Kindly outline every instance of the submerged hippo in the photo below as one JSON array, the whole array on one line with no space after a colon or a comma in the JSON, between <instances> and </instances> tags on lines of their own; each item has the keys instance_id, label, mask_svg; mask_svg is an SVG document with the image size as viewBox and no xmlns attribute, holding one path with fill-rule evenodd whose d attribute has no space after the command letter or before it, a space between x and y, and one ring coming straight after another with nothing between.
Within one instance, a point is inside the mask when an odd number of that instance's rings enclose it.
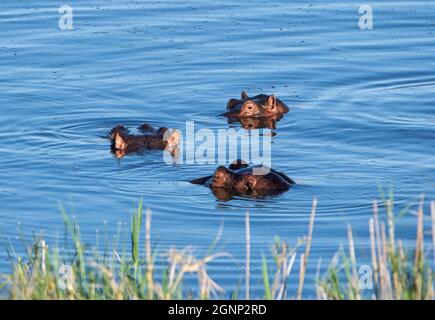
<instances>
[{"instance_id":1,"label":"submerged hippo","mask_svg":"<svg viewBox=\"0 0 435 320\"><path fill-rule=\"evenodd\" d=\"M114 127L110 132L109 138L111 139L111 146L112 150L117 157L117 158L121 158L127 154L127 153L134 152L146 149L153 150L165 150L175 156L180 140L180 134L176 131L163 127L156 129L146 123L141 125L138 129L141 133L137 135L131 134L127 128L121 125Z\"/></svg>"},{"instance_id":2,"label":"submerged hippo","mask_svg":"<svg viewBox=\"0 0 435 320\"><path fill-rule=\"evenodd\" d=\"M258 117L273 118L278 121L283 115L289 111L289 109L287 105L273 95L260 94L253 97L249 97L246 91L242 91L240 99L230 99L227 104L227 111L222 115L231 118L249 118Z\"/></svg>"},{"instance_id":3,"label":"submerged hippo","mask_svg":"<svg viewBox=\"0 0 435 320\"><path fill-rule=\"evenodd\" d=\"M272 195L276 195L288 190L295 182L285 174L267 167L257 166L250 166L245 162L241 160L237 160L231 164L228 168L221 166L216 169L213 175L200 178L190 181L194 184L202 184L210 187L217 198L222 199L229 199L233 196L238 196L261 197Z\"/></svg>"}]
</instances>

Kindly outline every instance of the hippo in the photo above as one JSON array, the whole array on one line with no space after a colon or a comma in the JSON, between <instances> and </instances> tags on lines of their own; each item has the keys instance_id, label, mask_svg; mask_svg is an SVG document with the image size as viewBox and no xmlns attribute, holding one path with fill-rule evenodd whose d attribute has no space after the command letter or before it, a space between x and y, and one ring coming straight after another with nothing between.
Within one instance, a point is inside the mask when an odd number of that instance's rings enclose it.
<instances>
[{"instance_id":1,"label":"hippo","mask_svg":"<svg viewBox=\"0 0 435 320\"><path fill-rule=\"evenodd\" d=\"M291 186L295 184L293 180L283 173L274 170L270 168L257 165L255 166L249 166L244 160L237 160L227 167L221 166L216 169L213 175L199 178L189 181L193 184L200 184L205 185L211 188L216 197L221 200L225 200L229 199L233 196L245 196L254 198L277 195L290 189Z\"/></svg>"},{"instance_id":2,"label":"hippo","mask_svg":"<svg viewBox=\"0 0 435 320\"><path fill-rule=\"evenodd\" d=\"M131 134L129 130L122 125L118 125L111 130L109 136L111 143L112 152L116 155L117 158L121 158L129 153L140 151L145 149L152 150L167 150L171 155L175 156L180 140L180 136L179 132L163 127L156 129L146 123L145 123L138 127L139 135Z\"/></svg>"},{"instance_id":3,"label":"hippo","mask_svg":"<svg viewBox=\"0 0 435 320\"><path fill-rule=\"evenodd\" d=\"M289 111L289 107L279 99L272 95L261 94L251 97L249 97L246 91L242 91L240 99L230 99L227 104L227 111L221 115L231 118L272 118L276 120L281 119L283 115Z\"/></svg>"}]
</instances>

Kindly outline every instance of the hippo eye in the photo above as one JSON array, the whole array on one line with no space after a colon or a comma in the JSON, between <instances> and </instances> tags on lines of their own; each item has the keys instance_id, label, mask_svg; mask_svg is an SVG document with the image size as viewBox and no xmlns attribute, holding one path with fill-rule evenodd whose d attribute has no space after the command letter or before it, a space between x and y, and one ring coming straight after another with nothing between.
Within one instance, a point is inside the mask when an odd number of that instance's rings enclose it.
<instances>
[{"instance_id":1,"label":"hippo eye","mask_svg":"<svg viewBox=\"0 0 435 320\"><path fill-rule=\"evenodd\" d=\"M254 109L254 105L252 104L247 104L246 107L248 110L253 110Z\"/></svg>"}]
</instances>

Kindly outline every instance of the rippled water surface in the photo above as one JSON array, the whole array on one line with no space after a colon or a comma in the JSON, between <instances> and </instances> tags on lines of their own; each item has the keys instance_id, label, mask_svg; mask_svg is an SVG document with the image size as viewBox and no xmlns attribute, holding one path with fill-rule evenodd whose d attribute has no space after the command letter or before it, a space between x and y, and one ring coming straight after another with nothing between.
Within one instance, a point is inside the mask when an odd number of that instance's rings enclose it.
<instances>
[{"instance_id":1,"label":"rippled water surface","mask_svg":"<svg viewBox=\"0 0 435 320\"><path fill-rule=\"evenodd\" d=\"M379 195L379 185L387 189L393 186L398 210L415 200L423 192L429 200L434 198L435 112L435 3L431 1L373 1L374 25L373 30L359 30L359 1L288 2L284 1L124 1L106 0L73 1L74 31L60 30L58 8L64 1L39 1L3 1L0 5L0 132L2 163L0 170L0 230L2 237L18 244L17 235L31 231L43 231L50 242L64 232L58 202L79 221L85 242L95 243L97 229L107 228L109 234L114 234L119 222L129 222L131 212L141 197L153 213L153 237L160 247L194 245L200 251L209 245L222 224L224 229L218 249L230 252L235 259L222 259L211 266L212 277L230 292L242 276L244 256L244 215L248 209L251 217L254 290L262 287L259 275L261 251L266 253L276 234L294 245L298 237L306 235L312 198L319 200L306 295L314 295L312 284L318 260L322 256L325 267L341 244L346 244L346 224L352 222L358 246L367 258L367 221L371 214L371 200ZM288 104L292 110L277 125L273 139L273 167L290 175L299 184L281 196L259 200L237 199L226 202L218 201L207 188L189 184L187 180L211 173L216 165L165 165L159 151L117 159L111 154L108 141L102 138L112 126L122 123L132 126L145 122L184 130L186 120L194 120L196 129L207 128L214 130L228 127L226 120L218 115L224 111L227 99L238 96L243 89L251 93L273 93ZM405 217L399 230L406 240L414 237L413 218ZM9 270L4 250L0 254L0 273Z\"/></svg>"}]
</instances>

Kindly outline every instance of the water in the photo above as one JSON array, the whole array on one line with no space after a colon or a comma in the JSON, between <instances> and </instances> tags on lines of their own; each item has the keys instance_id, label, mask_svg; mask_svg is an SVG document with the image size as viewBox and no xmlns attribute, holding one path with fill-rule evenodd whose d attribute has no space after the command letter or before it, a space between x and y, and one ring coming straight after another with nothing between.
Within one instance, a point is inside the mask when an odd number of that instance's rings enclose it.
<instances>
[{"instance_id":1,"label":"water","mask_svg":"<svg viewBox=\"0 0 435 320\"><path fill-rule=\"evenodd\" d=\"M74 1L74 31L60 30L58 9L64 1L2 1L0 13L0 128L2 163L0 170L0 233L18 246L17 236L30 230L43 231L48 241L55 241L64 230L58 207L59 201L79 221L85 242L95 243L97 229L107 228L112 235L119 222L127 222L140 197L153 212L153 238L162 250L170 245L198 247L199 252L208 246L222 224L224 229L218 249L230 252L235 259L222 259L211 266L211 275L230 292L243 273L244 249L244 213L250 210L252 227L253 288L258 293L262 285L259 275L261 251L266 253L276 234L292 244L306 233L312 198L317 197L319 202L306 290L306 296L314 296L312 283L318 259L322 257L324 267L341 244L346 244L346 224L352 223L359 249L367 259L367 221L371 214L371 200L379 195L378 184L387 189L393 185L397 207L402 208L424 192L427 199L434 199L435 118L434 114L435 70L435 4L430 1L377 1L374 5L374 30L359 30L359 1L330 2L236 1ZM159 151L117 159L110 153L108 141L101 138L112 126L121 123L133 126L147 121L155 125L184 129L186 120L194 120L197 129L208 128L215 130L228 127L226 120L216 116L222 113L229 98L238 96L244 88L251 94L273 93L288 104L292 110L279 123L273 142L273 167L290 175L299 184L281 196L262 200L238 199L227 202L217 201L207 188L189 184L187 180L211 173L216 165L165 165ZM414 218L410 216L401 220L399 231L404 239L414 239ZM0 252L0 273L9 270L6 253Z\"/></svg>"}]
</instances>

